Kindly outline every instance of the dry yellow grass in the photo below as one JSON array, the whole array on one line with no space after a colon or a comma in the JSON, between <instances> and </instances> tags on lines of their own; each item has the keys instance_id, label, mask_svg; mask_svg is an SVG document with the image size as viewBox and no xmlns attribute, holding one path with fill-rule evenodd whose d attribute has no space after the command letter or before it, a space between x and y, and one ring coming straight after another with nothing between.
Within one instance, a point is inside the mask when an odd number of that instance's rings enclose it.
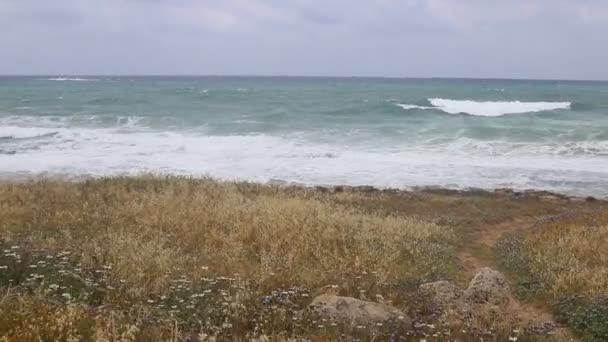
<instances>
[{"instance_id":1,"label":"dry yellow grass","mask_svg":"<svg viewBox=\"0 0 608 342\"><path fill-rule=\"evenodd\" d=\"M531 272L539 277L547 286L547 290L555 297L573 294L581 294L591 296L608 294L608 253L604 253L608 250L608 211L603 213L590 216L585 219L589 222L569 222L549 224L525 236L524 247L530 259Z\"/></svg>"},{"instance_id":2,"label":"dry yellow grass","mask_svg":"<svg viewBox=\"0 0 608 342\"><path fill-rule=\"evenodd\" d=\"M559 318L565 322L585 339L591 341L608 339L608 254L604 252L608 250L608 210L604 209L571 214L566 217L537 225L534 229L506 241L502 257L519 278L518 289L532 299L541 298L553 308Z\"/></svg>"},{"instance_id":3,"label":"dry yellow grass","mask_svg":"<svg viewBox=\"0 0 608 342\"><path fill-rule=\"evenodd\" d=\"M279 290L298 288L316 290L328 285L337 285L341 293L360 297L368 288L393 300L398 300L399 292L386 290L385 285L430 280L452 273L452 258L457 239L451 227L409 216L370 212L304 191L289 191L248 184L219 183L209 180L143 177L139 178L120 178L75 182L45 180L34 182L0 184L0 244L5 250L5 261L18 258L19 264L12 263L12 279L0 277L0 287L24 287L45 293L71 305L79 302L138 308L137 316L148 317L161 300L171 301L175 291L182 289L176 283L187 284L188 296L195 298L211 291L221 294L222 301L212 301L220 307L210 315L216 326L223 326L222 321L244 315L234 308L244 305L257 305L261 298ZM82 319L81 311L61 306L66 320ZM75 275L77 285L62 286L72 280L56 279L57 270ZM34 310L32 305L14 311L10 316ZM211 287L225 279L231 279L223 289ZM198 280L211 278L211 285L194 285ZM281 312L278 322L293 320L291 316ZM91 290L99 284L115 290ZM39 324L28 319L21 323L29 326ZM169 316L177 322L179 314L169 312ZM26 296L25 303L41 303ZM48 319L45 324L53 326L60 323ZM281 323L269 322L278 329L283 329ZM45 305L38 305L36 310L48 310ZM231 310L220 309L227 304ZM89 319L87 324L98 324Z\"/></svg>"},{"instance_id":4,"label":"dry yellow grass","mask_svg":"<svg viewBox=\"0 0 608 342\"><path fill-rule=\"evenodd\" d=\"M140 327L130 323L118 312L105 315L92 315L82 305L72 304L59 306L51 305L42 298L35 297L22 297L12 298L0 306L0 313L2 318L0 322L0 342L19 341L81 341L86 340L103 342L108 341L135 341L142 332ZM171 336L171 332L167 332L167 341Z\"/></svg>"},{"instance_id":5,"label":"dry yellow grass","mask_svg":"<svg viewBox=\"0 0 608 342\"><path fill-rule=\"evenodd\" d=\"M0 185L0 201L2 208L0 228L5 241L26 239L31 247L53 250L74 250L86 266L112 266L111 274L115 281L124 280L133 288L143 292L160 291L167 283L165 276L183 272L196 278L208 274L237 275L255 284L264 284L273 280L313 287L331 284L363 271L375 272L381 282L397 278L420 277L437 268L438 259L444 258L455 235L450 228L412 218L371 214L337 205L328 201L279 192L272 194L257 194L246 186L184 179L159 180L151 179L121 179L75 183L45 181L37 183L5 184Z\"/></svg>"},{"instance_id":6,"label":"dry yellow grass","mask_svg":"<svg viewBox=\"0 0 608 342\"><path fill-rule=\"evenodd\" d=\"M139 340L195 340L205 336L221 336L231 339L306 337L331 341L342 333L359 335L362 339L384 336L378 328L354 333L343 326L318 328L328 324L307 316L302 310L316 293L328 290L363 299L381 298L398 306L403 304L418 284L428 281L459 278L457 250L489 226L519 217L535 217L563 212L566 207L578 211L594 204L540 200L536 197L486 193L420 192L327 192L322 190L281 188L241 183L224 183L202 179L141 177L100 179L80 182L45 180L18 183L0 182L0 290L7 294L0 295L0 333L6 341L51 340ZM606 224L581 232L576 224L564 226L557 241L548 228L527 237L525 250L535 253L532 265L556 291L599 293L606 290L606 259L592 258L585 248L606 248ZM576 273L564 273L565 268L576 266ZM559 253L566 249L570 259ZM583 288L573 286L584 282Z\"/></svg>"}]
</instances>

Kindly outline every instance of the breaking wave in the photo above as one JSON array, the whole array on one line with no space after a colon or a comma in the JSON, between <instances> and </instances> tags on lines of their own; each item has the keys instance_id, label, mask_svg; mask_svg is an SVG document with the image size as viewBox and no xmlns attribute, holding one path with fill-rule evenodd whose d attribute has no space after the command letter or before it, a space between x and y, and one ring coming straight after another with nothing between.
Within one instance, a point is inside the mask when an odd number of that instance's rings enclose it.
<instances>
[{"instance_id":1,"label":"breaking wave","mask_svg":"<svg viewBox=\"0 0 608 342\"><path fill-rule=\"evenodd\" d=\"M432 106L424 106L399 103L396 105L406 110L414 109L435 110L439 110L449 114L467 114L475 116L496 117L511 114L518 114L566 109L571 109L571 102L532 102L510 101L484 101L462 100L456 100L436 98L427 99Z\"/></svg>"},{"instance_id":2,"label":"breaking wave","mask_svg":"<svg viewBox=\"0 0 608 342\"><path fill-rule=\"evenodd\" d=\"M44 138L53 136L59 133L57 130L48 128L28 127L6 126L0 126L0 140L18 140L27 139Z\"/></svg>"},{"instance_id":3,"label":"breaking wave","mask_svg":"<svg viewBox=\"0 0 608 342\"><path fill-rule=\"evenodd\" d=\"M98 79L88 78L68 77L51 77L53 78L48 78L45 80L50 81L69 81L88 82L92 82L99 81Z\"/></svg>"}]
</instances>

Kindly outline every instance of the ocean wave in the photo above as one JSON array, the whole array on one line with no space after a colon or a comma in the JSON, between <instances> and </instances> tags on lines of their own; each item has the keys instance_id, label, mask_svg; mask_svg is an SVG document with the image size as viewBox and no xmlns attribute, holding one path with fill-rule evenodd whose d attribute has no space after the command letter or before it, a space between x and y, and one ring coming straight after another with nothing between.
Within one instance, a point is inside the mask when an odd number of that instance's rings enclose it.
<instances>
[{"instance_id":1,"label":"ocean wave","mask_svg":"<svg viewBox=\"0 0 608 342\"><path fill-rule=\"evenodd\" d=\"M9 115L11 116L0 117L0 127L17 127L26 129L30 128L53 129L68 127L75 123L80 124L94 123L97 124L102 116L94 115L57 116L47 115L43 116L29 115Z\"/></svg>"},{"instance_id":2,"label":"ocean wave","mask_svg":"<svg viewBox=\"0 0 608 342\"><path fill-rule=\"evenodd\" d=\"M0 140L18 140L31 139L51 137L58 134L58 131L53 129L47 128L29 127L7 126L0 126Z\"/></svg>"},{"instance_id":3,"label":"ocean wave","mask_svg":"<svg viewBox=\"0 0 608 342\"><path fill-rule=\"evenodd\" d=\"M502 116L510 114L519 114L567 109L571 108L571 102L533 102L511 101L484 101L462 100L457 100L437 98L429 98L430 106L425 106L397 103L396 105L406 110L416 109L431 110L438 110L450 114L466 114L475 116L494 117Z\"/></svg>"},{"instance_id":4,"label":"ocean wave","mask_svg":"<svg viewBox=\"0 0 608 342\"><path fill-rule=\"evenodd\" d=\"M468 154L482 156L496 156L529 157L537 156L550 157L604 157L608 156L608 140L599 141L595 140L583 141L549 142L511 142L495 140L493 141L487 141L468 138L459 138L457 139L438 143L428 142L424 148L430 152L456 154Z\"/></svg>"},{"instance_id":5,"label":"ocean wave","mask_svg":"<svg viewBox=\"0 0 608 342\"><path fill-rule=\"evenodd\" d=\"M26 130L33 129L48 130L55 131L60 128L69 128L73 126L93 128L96 127L101 129L105 128L148 129L150 125L151 118L143 116L129 116L99 115L93 114L89 115L57 116L45 116L13 115L4 117L0 117L0 136L8 136L12 134L1 134L7 130L12 131L16 129L21 129ZM159 120L166 124L176 123L181 123L181 120L171 117L156 117L155 119Z\"/></svg>"},{"instance_id":6,"label":"ocean wave","mask_svg":"<svg viewBox=\"0 0 608 342\"><path fill-rule=\"evenodd\" d=\"M440 109L435 107L429 106L421 106L417 105L405 104L397 103L396 106L401 107L401 108L406 110L417 109Z\"/></svg>"},{"instance_id":7,"label":"ocean wave","mask_svg":"<svg viewBox=\"0 0 608 342\"><path fill-rule=\"evenodd\" d=\"M94 82L99 81L99 79L89 78L68 77L67 77L51 77L53 78L48 78L44 80L51 81L67 81L86 82Z\"/></svg>"},{"instance_id":8,"label":"ocean wave","mask_svg":"<svg viewBox=\"0 0 608 342\"><path fill-rule=\"evenodd\" d=\"M67 127L54 130L59 134L47 139L0 141L2 150L11 152L0 154L0 173L49 173L105 175L150 172L189 175L209 175L224 179L235 179L265 182L273 178L312 184L372 185L382 187L402 187L408 185L455 185L492 188L506 186L524 188L530 187L573 191L575 182L585 179L585 192L607 179L607 160L597 156L608 152L607 142L585 142L565 144L521 144L501 142L482 142L471 139L446 142L442 144L419 144L396 149L392 147L381 148L357 147L311 141L308 136L238 135L208 135L198 132L182 132L139 130L124 131L119 128L87 128ZM51 128L0 127L0 135L31 137L53 132ZM543 182L548 177L561 177L560 187Z\"/></svg>"},{"instance_id":9,"label":"ocean wave","mask_svg":"<svg viewBox=\"0 0 608 342\"><path fill-rule=\"evenodd\" d=\"M120 116L116 118L116 125L123 128L147 128L147 127L146 123L145 125L146 117L138 116Z\"/></svg>"}]
</instances>

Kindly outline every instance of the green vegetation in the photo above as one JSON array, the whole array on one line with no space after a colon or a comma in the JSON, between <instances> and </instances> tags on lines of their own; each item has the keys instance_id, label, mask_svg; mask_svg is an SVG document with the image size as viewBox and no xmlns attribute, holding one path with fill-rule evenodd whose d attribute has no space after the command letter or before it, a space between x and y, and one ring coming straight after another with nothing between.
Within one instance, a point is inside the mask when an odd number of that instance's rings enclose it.
<instances>
[{"instance_id":1,"label":"green vegetation","mask_svg":"<svg viewBox=\"0 0 608 342\"><path fill-rule=\"evenodd\" d=\"M531 230L522 233L518 236L505 239L498 250L507 267L516 271L519 289L531 290L529 297L538 296L553 304L558 317L588 340L608 340L608 255L603 251L608 251L608 210L602 209L571 214L540 223Z\"/></svg>"}]
</instances>

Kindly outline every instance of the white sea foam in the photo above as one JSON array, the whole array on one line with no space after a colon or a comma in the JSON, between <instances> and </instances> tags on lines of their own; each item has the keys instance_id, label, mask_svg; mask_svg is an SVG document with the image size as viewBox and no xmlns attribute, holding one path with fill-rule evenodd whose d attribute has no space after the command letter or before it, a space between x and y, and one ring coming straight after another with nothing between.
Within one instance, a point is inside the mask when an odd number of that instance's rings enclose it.
<instances>
[{"instance_id":1,"label":"white sea foam","mask_svg":"<svg viewBox=\"0 0 608 342\"><path fill-rule=\"evenodd\" d=\"M52 135L58 132L56 129L51 128L29 127L7 126L0 126L0 138L5 139L26 139L31 138L44 137Z\"/></svg>"},{"instance_id":2,"label":"white sea foam","mask_svg":"<svg viewBox=\"0 0 608 342\"><path fill-rule=\"evenodd\" d=\"M8 132L19 129L28 130L28 129L41 130L46 130L52 128L70 127L75 124L78 125L92 127L99 125L108 120L104 115L95 115L54 116L38 116L16 115L0 117L0 131ZM147 118L142 116L119 116L115 118L115 125L117 128L130 129L147 129ZM175 117L160 117L157 119L169 122L176 121ZM56 131L56 129L51 130Z\"/></svg>"},{"instance_id":3,"label":"white sea foam","mask_svg":"<svg viewBox=\"0 0 608 342\"><path fill-rule=\"evenodd\" d=\"M429 98L430 106L422 106L407 104L396 104L400 107L406 110L414 109L435 110L439 110L449 114L467 114L477 116L496 117L511 114L519 114L535 112L549 111L563 109L570 109L571 102L532 102L510 101L484 101L462 100L456 100L437 98Z\"/></svg>"},{"instance_id":4,"label":"white sea foam","mask_svg":"<svg viewBox=\"0 0 608 342\"><path fill-rule=\"evenodd\" d=\"M391 146L384 148L371 148L319 143L307 136L240 135L219 136L182 132L161 132L115 128L84 128L68 127L54 128L1 126L0 135L34 138L54 132L43 139L33 139L0 141L0 149L16 153L0 154L0 174L39 174L98 175L131 174L146 172L201 176L208 175L225 179L235 179L264 182L275 179L311 184L340 184L403 188L418 185L437 185L449 187L514 188L538 188L584 194L607 195L593 192L608 189L608 161L604 158L598 158L597 153L608 153L607 144L585 143L563 146L538 143L520 147L506 144L457 140L432 147L426 144ZM569 153L569 148L579 149L583 154Z\"/></svg>"},{"instance_id":5,"label":"white sea foam","mask_svg":"<svg viewBox=\"0 0 608 342\"><path fill-rule=\"evenodd\" d=\"M142 124L145 122L145 118L140 116L130 116L124 117L122 116L117 118L117 125L122 127L125 128L142 128L146 126Z\"/></svg>"},{"instance_id":6,"label":"white sea foam","mask_svg":"<svg viewBox=\"0 0 608 342\"><path fill-rule=\"evenodd\" d=\"M67 81L86 82L92 82L99 81L99 79L91 78L68 77L51 77L53 78L48 78L45 80L50 81Z\"/></svg>"},{"instance_id":7,"label":"white sea foam","mask_svg":"<svg viewBox=\"0 0 608 342\"><path fill-rule=\"evenodd\" d=\"M412 105L408 104L403 104L397 103L396 105L401 108L406 110L415 109L438 109L438 108L427 106Z\"/></svg>"},{"instance_id":8,"label":"white sea foam","mask_svg":"<svg viewBox=\"0 0 608 342\"><path fill-rule=\"evenodd\" d=\"M595 141L546 142L507 142L498 140L492 141L487 141L461 137L447 142L434 144L432 142L423 147L431 152L452 154L465 153L482 156L485 155L493 157L498 156L515 157L532 157L536 156L545 157L557 158L561 156L568 157L601 157L608 156L608 141L603 140Z\"/></svg>"}]
</instances>

